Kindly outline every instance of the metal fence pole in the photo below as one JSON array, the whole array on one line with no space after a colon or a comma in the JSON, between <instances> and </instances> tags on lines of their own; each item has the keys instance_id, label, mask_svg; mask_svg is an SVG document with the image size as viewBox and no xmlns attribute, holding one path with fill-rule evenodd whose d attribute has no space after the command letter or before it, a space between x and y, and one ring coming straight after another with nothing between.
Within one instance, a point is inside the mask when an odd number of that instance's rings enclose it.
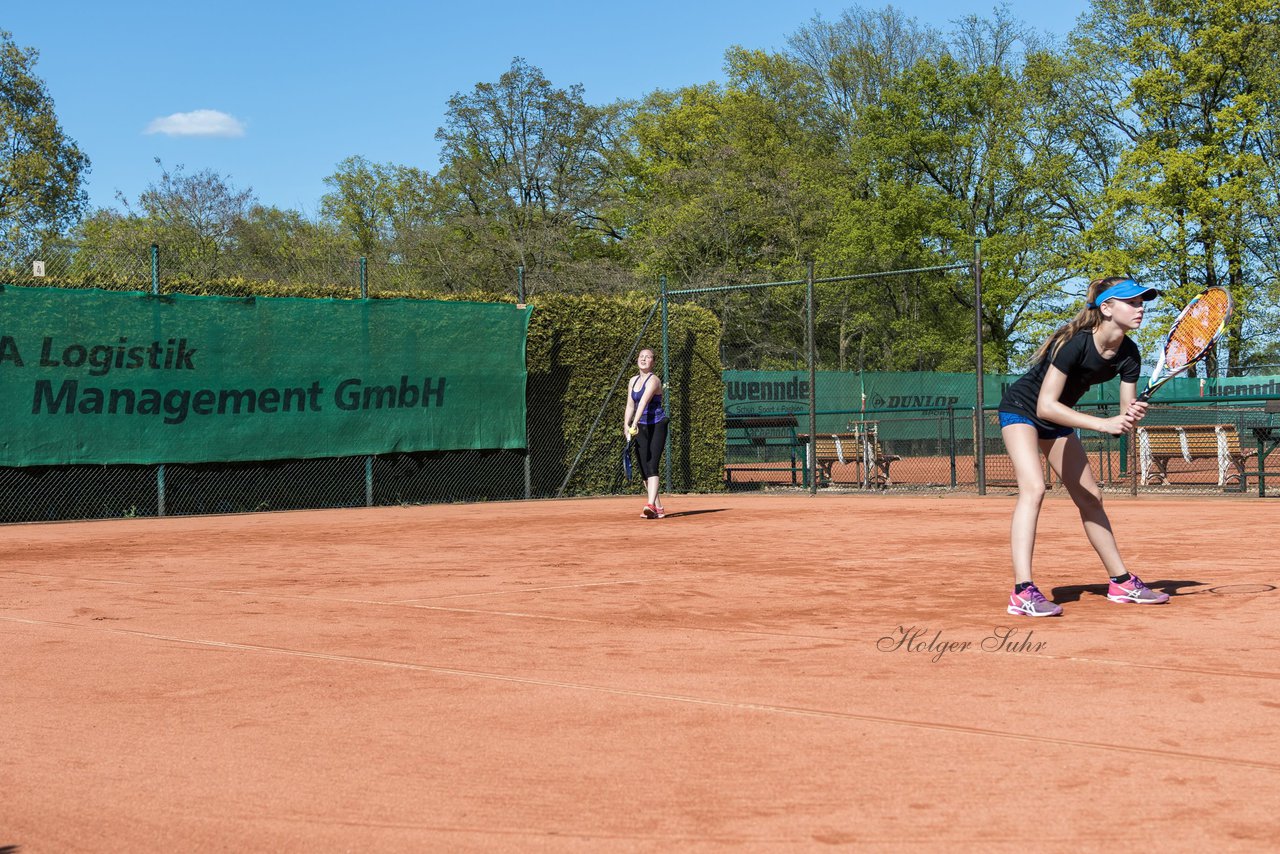
<instances>
[{"instance_id":1,"label":"metal fence pole","mask_svg":"<svg viewBox=\"0 0 1280 854\"><path fill-rule=\"evenodd\" d=\"M526 433L525 450L523 464L524 490L526 499L532 499L531 450L529 440L529 424L528 397L526 388L526 424L525 429ZM522 309L526 306L524 279L525 268L520 264L517 268L517 306Z\"/></svg>"},{"instance_id":2,"label":"metal fence pole","mask_svg":"<svg viewBox=\"0 0 1280 854\"><path fill-rule=\"evenodd\" d=\"M950 462L950 485L953 490L957 485L957 461L955 429L955 413L953 407L948 406L947 410L948 432L948 442Z\"/></svg>"},{"instance_id":3,"label":"metal fence pole","mask_svg":"<svg viewBox=\"0 0 1280 854\"><path fill-rule=\"evenodd\" d=\"M983 356L983 343L981 241L975 239L973 269L975 296L976 372L976 392L974 416L976 477L978 495L985 495L986 490L985 459L984 363Z\"/></svg>"},{"instance_id":4,"label":"metal fence pole","mask_svg":"<svg viewBox=\"0 0 1280 854\"><path fill-rule=\"evenodd\" d=\"M808 259L806 266L806 352L809 382L809 434L807 467L809 474L811 495L816 495L817 489L816 464L816 344L814 312L815 303L814 290L814 262Z\"/></svg>"},{"instance_id":5,"label":"metal fence pole","mask_svg":"<svg viewBox=\"0 0 1280 854\"><path fill-rule=\"evenodd\" d=\"M157 500L157 515L161 517L166 516L165 471L165 464L158 464L156 472ZM150 247L151 282L151 292L154 296L159 294L159 281L158 244L153 243Z\"/></svg>"},{"instance_id":6,"label":"metal fence pole","mask_svg":"<svg viewBox=\"0 0 1280 854\"><path fill-rule=\"evenodd\" d=\"M669 324L667 279L664 273L660 278L663 367L663 388L664 406L667 407L668 421L670 425L670 417L673 407L665 391L670 387L669 360ZM670 451L671 431L668 431L664 448L665 472L665 491L670 493L672 488L672 464ZM689 425L684 425L686 430Z\"/></svg>"},{"instance_id":7,"label":"metal fence pole","mask_svg":"<svg viewBox=\"0 0 1280 854\"><path fill-rule=\"evenodd\" d=\"M1130 493L1133 497L1138 495L1140 465L1139 454L1139 444L1135 430L1134 440L1128 442L1128 447L1127 452L1130 483ZM1260 460L1260 468L1262 464Z\"/></svg>"},{"instance_id":8,"label":"metal fence pole","mask_svg":"<svg viewBox=\"0 0 1280 854\"><path fill-rule=\"evenodd\" d=\"M364 462L364 473L365 501L366 507L373 507L374 484L373 475L373 463L374 459L372 455L366 455ZM367 256L360 256L358 266L358 273L361 300L368 300Z\"/></svg>"}]
</instances>

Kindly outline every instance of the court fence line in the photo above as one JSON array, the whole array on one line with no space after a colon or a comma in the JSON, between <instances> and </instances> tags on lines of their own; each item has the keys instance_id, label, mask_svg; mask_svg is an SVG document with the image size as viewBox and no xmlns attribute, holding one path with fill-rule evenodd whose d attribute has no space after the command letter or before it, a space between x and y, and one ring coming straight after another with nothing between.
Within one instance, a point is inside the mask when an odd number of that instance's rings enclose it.
<instances>
[{"instance_id":1,"label":"court fence line","mask_svg":"<svg viewBox=\"0 0 1280 854\"><path fill-rule=\"evenodd\" d=\"M806 261L806 278L762 283L747 283L676 289L668 289L665 276L661 279L660 296L662 306L663 380L671 374L668 360L668 307L672 298L731 294L804 285L804 357L809 386L808 429L804 434L809 438L805 454L807 487L811 495L817 493L819 461L816 446L818 436L816 378L818 367L817 340L815 329L815 289L818 285L837 284L910 275L935 274L967 270L974 280L976 338L974 344L976 370L974 374L977 402L972 428L979 452L975 453L977 491L982 496L986 491L986 456L983 451L984 433L976 413L983 409L981 294L981 240L975 240L973 260L947 264L817 277L813 260ZM667 440L668 451L665 455L665 486L668 492L672 487L670 443L682 427L674 421Z\"/></svg>"},{"instance_id":2,"label":"court fence line","mask_svg":"<svg viewBox=\"0 0 1280 854\"><path fill-rule=\"evenodd\" d=\"M752 427L732 409L728 361L720 361L726 388L721 415L738 424L721 435L726 490L773 490L813 495L822 490L867 489L985 491L991 484L1003 490L1013 487L992 407L982 399L982 371L963 381L976 385L977 405L934 406L926 401L955 394L925 392L882 406L854 396L825 403L816 391L825 378L813 329L816 287L894 276L981 272L979 247L975 246L975 262L820 277L806 264L806 277L787 281L669 289L664 276L623 365L576 449L562 447L564 413L545 403L562 398L561 378L529 375L526 449L387 454L237 463L0 467L0 523L20 522L526 499L566 496L577 471L589 465L617 471L609 485L574 494L615 494L636 489L624 482L615 447L599 440L598 426L616 399L615 393L638 344L661 312L664 380L670 380L670 310L674 300L726 298L736 293L781 294L772 306L796 310L803 323L794 380L813 390L803 408L773 409L773 413L792 416L795 427ZM1215 426L1227 460L1242 460L1243 476L1230 467L1226 484L1218 482L1220 461L1209 446L1188 446L1161 460L1167 481L1141 482L1140 447L1132 440L1081 434L1106 490L1130 494L1251 495L1261 486L1268 496L1280 494L1280 457L1262 436L1280 424L1263 406L1280 396L1277 380L1263 376L1256 394L1232 394L1248 383L1208 382L1220 395L1159 395L1144 423L1177 431L1180 426ZM870 483L866 460L841 441L829 460L819 459L818 438L874 430L885 482ZM159 293L167 289L163 253L153 248L120 269L126 287ZM379 269L358 262L350 266L351 296L369 297ZM529 298L522 269L512 289L521 301ZM679 440L683 416L674 412L669 443ZM665 474L668 491L673 483L669 445ZM1096 404L1098 414L1112 414L1114 402ZM41 285L26 279L17 285Z\"/></svg>"}]
</instances>

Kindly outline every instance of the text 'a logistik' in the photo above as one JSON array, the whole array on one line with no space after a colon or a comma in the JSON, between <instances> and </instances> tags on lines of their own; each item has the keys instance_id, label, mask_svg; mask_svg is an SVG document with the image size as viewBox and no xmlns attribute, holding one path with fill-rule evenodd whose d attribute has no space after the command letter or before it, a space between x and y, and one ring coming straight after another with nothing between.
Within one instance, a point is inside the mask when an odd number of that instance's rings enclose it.
<instances>
[{"instance_id":1,"label":"text 'a logistik'","mask_svg":"<svg viewBox=\"0 0 1280 854\"><path fill-rule=\"evenodd\" d=\"M115 344L86 344L77 342L61 345L51 335L42 339L38 360L34 363L43 368L85 368L90 376L104 376L115 370L196 370L195 356L199 349L189 347L186 338L169 338L165 342L154 340L146 344L130 344L129 338L121 336ZM0 340L0 366L9 363L16 367L26 367L27 361L13 336L2 336Z\"/></svg>"}]
</instances>

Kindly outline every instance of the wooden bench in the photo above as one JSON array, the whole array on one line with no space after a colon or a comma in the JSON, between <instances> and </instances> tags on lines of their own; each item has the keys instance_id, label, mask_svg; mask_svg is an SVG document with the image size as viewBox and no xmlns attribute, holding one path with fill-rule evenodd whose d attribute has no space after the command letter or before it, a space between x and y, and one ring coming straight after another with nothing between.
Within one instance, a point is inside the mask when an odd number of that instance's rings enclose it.
<instances>
[{"instance_id":1,"label":"wooden bench","mask_svg":"<svg viewBox=\"0 0 1280 854\"><path fill-rule=\"evenodd\" d=\"M857 482L865 486L886 487L891 484L890 465L901 457L887 452L873 432L858 432L815 434L813 456L819 483L846 482ZM837 464L844 466L853 465L856 469L856 478L837 478L835 470ZM808 449L808 434L800 434L799 439Z\"/></svg>"},{"instance_id":2,"label":"wooden bench","mask_svg":"<svg viewBox=\"0 0 1280 854\"><path fill-rule=\"evenodd\" d=\"M1213 459L1217 462L1218 485L1223 486L1234 479L1243 489L1245 482L1245 462L1257 454L1255 450L1242 447L1235 424L1209 424L1205 425L1155 425L1138 427L1138 437L1141 483L1147 485L1153 481L1166 485L1170 483L1168 467L1173 460L1180 459L1187 463L1200 459Z\"/></svg>"}]
</instances>

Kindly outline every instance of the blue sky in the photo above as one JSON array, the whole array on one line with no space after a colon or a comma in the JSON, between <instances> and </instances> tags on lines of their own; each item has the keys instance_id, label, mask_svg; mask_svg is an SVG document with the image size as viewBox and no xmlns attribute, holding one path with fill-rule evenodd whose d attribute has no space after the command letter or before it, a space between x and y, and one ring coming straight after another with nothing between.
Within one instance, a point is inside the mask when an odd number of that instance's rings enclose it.
<instances>
[{"instance_id":1,"label":"blue sky","mask_svg":"<svg viewBox=\"0 0 1280 854\"><path fill-rule=\"evenodd\" d=\"M18 45L40 50L36 71L53 97L60 124L93 161L87 187L93 206L114 207L117 191L134 200L159 174L156 156L169 168L212 169L268 204L315 214L326 176L351 155L437 171L436 135L451 95L497 79L518 55L540 68L555 87L583 84L587 101L600 104L694 83L721 80L724 51L732 45L781 51L788 36L817 15L836 20L851 2L784 3L759 0L653 0L647 3L558 2L543 0L440 3L391 0L290 2L230 0L216 2L49 0L39 4L12 0L0 18ZM1047 34L1065 37L1088 6L1087 0L1007 3L1013 15ZM949 22L970 14L990 16L995 2L902 0L891 4L915 19L947 31Z\"/></svg>"}]
</instances>

